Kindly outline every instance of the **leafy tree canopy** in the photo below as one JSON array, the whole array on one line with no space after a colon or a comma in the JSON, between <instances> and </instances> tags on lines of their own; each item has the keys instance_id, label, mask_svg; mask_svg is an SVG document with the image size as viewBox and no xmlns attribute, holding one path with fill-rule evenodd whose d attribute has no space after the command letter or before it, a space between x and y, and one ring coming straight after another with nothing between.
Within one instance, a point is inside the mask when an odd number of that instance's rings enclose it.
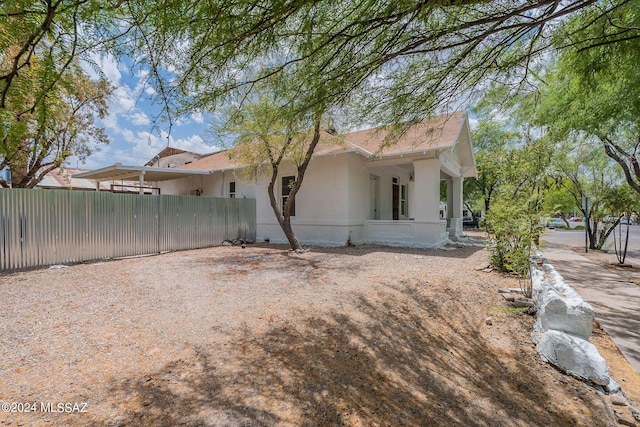
<instances>
[{"instance_id":1,"label":"leafy tree canopy","mask_svg":"<svg viewBox=\"0 0 640 427\"><path fill-rule=\"evenodd\" d=\"M106 80L92 81L78 64L80 58L95 66L91 55L98 46L113 41L112 36L119 33L114 28L124 29L115 18L114 12L121 2L90 0L15 0L0 4L0 144L0 169L10 162L14 186L33 187L46 172L60 165L71 155L86 156L96 144L106 143L107 139L102 129L96 126L95 119L106 115L106 99L111 90Z\"/></svg>"},{"instance_id":2,"label":"leafy tree canopy","mask_svg":"<svg viewBox=\"0 0 640 427\"><path fill-rule=\"evenodd\" d=\"M537 56L548 48L557 32L577 34L630 4L627 0L601 2L586 0L521 2L508 0L436 1L366 1L253 0L184 2L176 0L129 0L126 11L137 30L130 39L135 51L144 53L161 85L167 69L177 78L162 89L173 98L181 96L189 108L212 109L230 98L237 102L257 83L284 72L289 73L304 91L299 92L300 108L309 109L321 104L341 104L348 99L359 106L360 120L389 123L422 118L468 91L504 72L525 75ZM597 17L578 28L565 28L560 22L575 13ZM583 40L584 44L597 44L614 37L607 34Z\"/></svg>"}]
</instances>

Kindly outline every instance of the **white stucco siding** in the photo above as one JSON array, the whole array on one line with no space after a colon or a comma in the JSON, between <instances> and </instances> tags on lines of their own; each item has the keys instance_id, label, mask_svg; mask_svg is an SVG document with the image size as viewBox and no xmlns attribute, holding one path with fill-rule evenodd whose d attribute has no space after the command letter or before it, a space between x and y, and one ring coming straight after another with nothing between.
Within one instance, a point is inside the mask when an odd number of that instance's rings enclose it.
<instances>
[{"instance_id":1,"label":"white stucco siding","mask_svg":"<svg viewBox=\"0 0 640 427\"><path fill-rule=\"evenodd\" d=\"M193 176L189 177L158 182L157 185L160 189L160 193L164 195L190 195L192 190L201 189L206 185L208 185L208 180L212 177L208 176Z\"/></svg>"},{"instance_id":2,"label":"white stucco siding","mask_svg":"<svg viewBox=\"0 0 640 427\"><path fill-rule=\"evenodd\" d=\"M296 197L296 208L295 216L291 218L293 229L299 240L304 244L329 245L345 245L349 237L349 206L348 155L314 157L306 172L302 186ZM256 191L257 215L257 237L259 241L267 239L272 242L287 242L273 212L267 193L268 179L261 180L261 191ZM281 203L281 177L297 175L294 165L288 164L281 167L278 179L278 187L276 193L279 205Z\"/></svg>"},{"instance_id":3,"label":"white stucco siding","mask_svg":"<svg viewBox=\"0 0 640 427\"><path fill-rule=\"evenodd\" d=\"M364 242L364 222L369 219L370 209L370 174L369 170L365 165L365 159L361 156L355 153L348 153L346 156L347 178L347 202L348 210L347 215L349 223L349 237L352 244L360 244Z\"/></svg>"}]
</instances>

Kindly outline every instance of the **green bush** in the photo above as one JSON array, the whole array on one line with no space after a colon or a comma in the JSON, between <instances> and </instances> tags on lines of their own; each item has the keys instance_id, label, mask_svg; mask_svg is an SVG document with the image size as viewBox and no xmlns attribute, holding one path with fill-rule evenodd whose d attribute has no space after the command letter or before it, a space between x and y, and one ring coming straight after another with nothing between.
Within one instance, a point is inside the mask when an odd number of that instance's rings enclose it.
<instances>
[{"instance_id":1,"label":"green bush","mask_svg":"<svg viewBox=\"0 0 640 427\"><path fill-rule=\"evenodd\" d=\"M490 211L486 216L484 226L489 235L489 242L488 246L491 256L491 264L499 270L514 273L522 278L529 276L530 258L544 228L541 215L535 214L528 214L522 207L510 202L498 202L493 204Z\"/></svg>"}]
</instances>

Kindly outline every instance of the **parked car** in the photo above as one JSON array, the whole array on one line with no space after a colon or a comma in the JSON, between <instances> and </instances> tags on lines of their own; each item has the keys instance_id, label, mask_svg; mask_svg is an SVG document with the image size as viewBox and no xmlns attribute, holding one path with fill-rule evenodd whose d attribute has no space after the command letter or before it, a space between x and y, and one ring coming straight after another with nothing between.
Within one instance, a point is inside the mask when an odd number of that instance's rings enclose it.
<instances>
[{"instance_id":1,"label":"parked car","mask_svg":"<svg viewBox=\"0 0 640 427\"><path fill-rule=\"evenodd\" d=\"M572 217L568 220L570 221L577 222L582 222L585 220L581 217L574 216L576 217Z\"/></svg>"},{"instance_id":2,"label":"parked car","mask_svg":"<svg viewBox=\"0 0 640 427\"><path fill-rule=\"evenodd\" d=\"M463 218L463 227L478 228L479 224L479 218L472 216L466 216L464 217Z\"/></svg>"},{"instance_id":3,"label":"parked car","mask_svg":"<svg viewBox=\"0 0 640 427\"><path fill-rule=\"evenodd\" d=\"M546 226L549 228L554 229L558 227L566 227L566 225L565 221L561 218L551 218L548 222L547 220Z\"/></svg>"}]
</instances>

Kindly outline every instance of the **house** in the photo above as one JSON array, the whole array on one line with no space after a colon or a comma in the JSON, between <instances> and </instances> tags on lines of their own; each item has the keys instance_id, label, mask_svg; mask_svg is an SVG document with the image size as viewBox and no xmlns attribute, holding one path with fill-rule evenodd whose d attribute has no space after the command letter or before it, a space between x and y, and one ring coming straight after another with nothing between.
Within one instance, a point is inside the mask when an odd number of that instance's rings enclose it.
<instances>
[{"instance_id":1,"label":"house","mask_svg":"<svg viewBox=\"0 0 640 427\"><path fill-rule=\"evenodd\" d=\"M58 167L45 174L35 188L46 189L80 190L96 190L96 181L90 179L76 178L73 176L86 171L86 170L62 167ZM106 182L101 182L99 188L100 191L109 191L109 184Z\"/></svg>"},{"instance_id":2,"label":"house","mask_svg":"<svg viewBox=\"0 0 640 427\"><path fill-rule=\"evenodd\" d=\"M475 176L476 171L468 120L465 111L429 118L411 127L392 145L379 150L389 132L383 128L358 131L343 136L341 143L336 143L332 134L325 133L317 147L296 200L291 226L302 244L329 245L361 244L366 243L413 247L433 247L445 242L449 237L462 236L463 178ZM195 195L218 197L244 197L256 199L257 241L287 242L273 212L267 192L268 174L259 173L251 179L243 177L241 166L231 161L229 151L221 151L203 157L174 170L175 179L165 175L156 183L162 194ZM296 175L296 169L292 161L282 164L278 178L277 199L281 208L288 195L288 184ZM440 183L446 181L447 193L446 210L440 206ZM109 178L109 167L93 172ZM148 167L135 169L142 175L152 173Z\"/></svg>"},{"instance_id":3,"label":"house","mask_svg":"<svg viewBox=\"0 0 640 427\"><path fill-rule=\"evenodd\" d=\"M186 164L188 164L202 157L202 155L197 153L187 151L167 146L157 154L149 161L144 166L148 166L166 168L179 168Z\"/></svg>"},{"instance_id":4,"label":"house","mask_svg":"<svg viewBox=\"0 0 640 427\"><path fill-rule=\"evenodd\" d=\"M97 191L105 191L127 193L138 193L140 189L137 181L127 181L114 179L98 181L94 179L78 177L78 175L89 172L82 169L59 167L48 172L35 187L39 189L72 190ZM143 193L151 194L159 189L148 186L143 186Z\"/></svg>"}]
</instances>

